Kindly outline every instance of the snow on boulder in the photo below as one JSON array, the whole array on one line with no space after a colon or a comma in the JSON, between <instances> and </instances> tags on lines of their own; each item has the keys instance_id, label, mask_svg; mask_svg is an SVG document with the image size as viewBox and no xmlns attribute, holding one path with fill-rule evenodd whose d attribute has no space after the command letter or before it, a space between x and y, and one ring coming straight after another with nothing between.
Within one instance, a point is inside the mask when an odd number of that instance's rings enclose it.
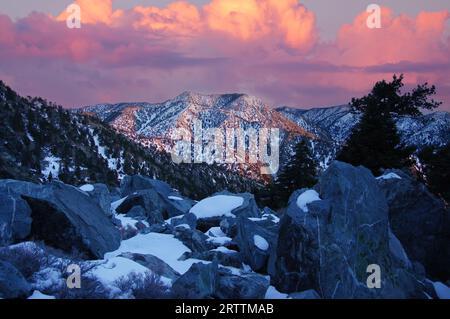
<instances>
[{"instance_id":1,"label":"snow on boulder","mask_svg":"<svg viewBox=\"0 0 450 319\"><path fill-rule=\"evenodd\" d=\"M111 203L111 211L114 213L116 213L116 209L127 199L127 197L123 197L125 198L122 198L118 200Z\"/></svg>"},{"instance_id":2,"label":"snow on boulder","mask_svg":"<svg viewBox=\"0 0 450 319\"><path fill-rule=\"evenodd\" d=\"M266 251L268 250L269 246L269 244L266 239L265 240L262 236L256 235L254 235L253 238L255 246L261 250Z\"/></svg>"},{"instance_id":3,"label":"snow on boulder","mask_svg":"<svg viewBox=\"0 0 450 319\"><path fill-rule=\"evenodd\" d=\"M183 198L176 196L168 196L168 199L172 200L181 201L183 200Z\"/></svg>"},{"instance_id":4,"label":"snow on boulder","mask_svg":"<svg viewBox=\"0 0 450 319\"><path fill-rule=\"evenodd\" d=\"M382 179L386 180L393 179L403 179L398 175L395 173L391 172L389 173L388 173L384 175L380 176L375 179L379 180Z\"/></svg>"},{"instance_id":5,"label":"snow on boulder","mask_svg":"<svg viewBox=\"0 0 450 319\"><path fill-rule=\"evenodd\" d=\"M226 254L234 254L238 252L235 250L227 249L229 248L222 246L220 246L216 248L211 250L211 251L220 252Z\"/></svg>"},{"instance_id":6,"label":"snow on boulder","mask_svg":"<svg viewBox=\"0 0 450 319\"><path fill-rule=\"evenodd\" d=\"M279 299L290 299L288 295L289 294L282 293L277 290L274 286L269 286L269 287L266 292L265 297L265 299L270 299L274 300Z\"/></svg>"},{"instance_id":7,"label":"snow on boulder","mask_svg":"<svg viewBox=\"0 0 450 319\"><path fill-rule=\"evenodd\" d=\"M80 190L87 192L91 192L94 191L94 186L90 184L86 184L84 185L80 187L79 186Z\"/></svg>"},{"instance_id":8,"label":"snow on boulder","mask_svg":"<svg viewBox=\"0 0 450 319\"><path fill-rule=\"evenodd\" d=\"M235 215L231 213L231 211L241 206L244 202L243 198L238 196L224 195L218 195L204 199L192 207L190 211L192 213L199 219L205 218L220 217L224 216L231 217L235 217Z\"/></svg>"},{"instance_id":9,"label":"snow on boulder","mask_svg":"<svg viewBox=\"0 0 450 319\"><path fill-rule=\"evenodd\" d=\"M46 300L55 299L55 297L53 296L44 294L37 290L34 290L33 294L29 297L26 299L31 299Z\"/></svg>"},{"instance_id":10,"label":"snow on boulder","mask_svg":"<svg viewBox=\"0 0 450 319\"><path fill-rule=\"evenodd\" d=\"M297 198L297 206L302 210L305 212L308 212L308 209L307 204L317 201L319 201L321 200L318 193L314 190L308 190L304 192Z\"/></svg>"},{"instance_id":11,"label":"snow on boulder","mask_svg":"<svg viewBox=\"0 0 450 319\"><path fill-rule=\"evenodd\" d=\"M191 252L190 249L172 235L155 233L149 233L147 234L139 234L129 239L122 241L120 247L115 251L105 254L105 259L110 259L122 254L123 253L129 253L148 254L157 257L181 274L186 272L194 262L198 262L198 260L190 259L182 261L178 260L185 252Z\"/></svg>"},{"instance_id":12,"label":"snow on boulder","mask_svg":"<svg viewBox=\"0 0 450 319\"><path fill-rule=\"evenodd\" d=\"M145 227L149 227L150 226L149 223L144 220L139 220L134 218L119 214L114 215L114 216L120 223L121 227L126 229L127 228L139 229L139 224L141 224Z\"/></svg>"},{"instance_id":13,"label":"snow on boulder","mask_svg":"<svg viewBox=\"0 0 450 319\"><path fill-rule=\"evenodd\" d=\"M225 237L226 235L221 229L220 227L212 227L205 233L209 236L216 237Z\"/></svg>"},{"instance_id":14,"label":"snow on boulder","mask_svg":"<svg viewBox=\"0 0 450 319\"><path fill-rule=\"evenodd\" d=\"M450 287L449 287L444 284L440 282L434 282L433 285L437 295L440 299L450 299Z\"/></svg>"}]
</instances>

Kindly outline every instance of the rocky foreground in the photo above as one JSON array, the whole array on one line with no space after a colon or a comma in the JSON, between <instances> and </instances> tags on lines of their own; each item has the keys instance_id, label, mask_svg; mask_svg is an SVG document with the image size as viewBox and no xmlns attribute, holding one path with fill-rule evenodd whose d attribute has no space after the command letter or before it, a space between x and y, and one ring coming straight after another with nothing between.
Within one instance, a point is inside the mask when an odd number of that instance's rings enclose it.
<instances>
[{"instance_id":1,"label":"rocky foreground","mask_svg":"<svg viewBox=\"0 0 450 319\"><path fill-rule=\"evenodd\" d=\"M85 185L79 188L58 182L42 185L13 180L0 180L0 298L257 298L449 298L450 260L450 213L444 203L406 173L401 171L386 171L383 176L376 178L366 168L335 162L323 174L315 188L298 190L291 197L284 213L279 215L268 208L259 209L252 194L234 194L224 191L197 202L185 197L166 183L141 176L126 176L119 189L110 189L103 184ZM369 265L379 265L381 283L371 289ZM68 283L73 276L73 265L78 266L81 274L81 288L72 288Z\"/></svg>"}]
</instances>

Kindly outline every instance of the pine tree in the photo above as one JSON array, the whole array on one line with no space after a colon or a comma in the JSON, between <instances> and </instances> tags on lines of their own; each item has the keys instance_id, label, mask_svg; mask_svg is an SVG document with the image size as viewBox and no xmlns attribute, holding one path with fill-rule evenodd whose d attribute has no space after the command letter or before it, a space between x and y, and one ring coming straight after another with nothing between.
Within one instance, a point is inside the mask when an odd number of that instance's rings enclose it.
<instances>
[{"instance_id":1,"label":"pine tree","mask_svg":"<svg viewBox=\"0 0 450 319\"><path fill-rule=\"evenodd\" d=\"M21 114L19 111L15 111L12 120L12 128L17 132L24 132L25 129L23 119Z\"/></svg>"},{"instance_id":2,"label":"pine tree","mask_svg":"<svg viewBox=\"0 0 450 319\"><path fill-rule=\"evenodd\" d=\"M446 202L450 204L450 142L446 146L437 149L432 147L429 147L423 150L419 155L420 161L423 166L423 172L425 176L425 180L431 191L437 195L445 199Z\"/></svg>"},{"instance_id":3,"label":"pine tree","mask_svg":"<svg viewBox=\"0 0 450 319\"><path fill-rule=\"evenodd\" d=\"M368 168L377 176L383 168L399 168L411 165L409 158L414 149L405 147L400 142L400 138L395 123L394 117L400 115L417 116L421 114L420 109L432 109L437 107L441 104L428 97L435 94L435 86L429 87L427 83L418 86L410 92L402 94L403 80L403 74L399 77L394 76L392 82L381 81L376 83L370 94L359 99L352 99L351 106L353 112L362 114L361 119L338 155L336 159L355 165L362 165Z\"/></svg>"},{"instance_id":4,"label":"pine tree","mask_svg":"<svg viewBox=\"0 0 450 319\"><path fill-rule=\"evenodd\" d=\"M283 167L276 180L270 187L270 206L273 208L279 208L285 206L289 198L294 191L303 188L309 188L316 184L316 176L317 172L316 163L313 157L311 150L305 141L303 140L297 144L295 148L295 154L291 161L287 163L285 167Z\"/></svg>"},{"instance_id":5,"label":"pine tree","mask_svg":"<svg viewBox=\"0 0 450 319\"><path fill-rule=\"evenodd\" d=\"M376 107L368 107L362 117L360 122L352 133L349 139L342 149L337 159L354 165L362 165L370 169L375 175L379 175L381 168L400 168L410 165L409 157L413 150L400 145L400 138L398 134L394 120L388 113L379 112Z\"/></svg>"}]
</instances>

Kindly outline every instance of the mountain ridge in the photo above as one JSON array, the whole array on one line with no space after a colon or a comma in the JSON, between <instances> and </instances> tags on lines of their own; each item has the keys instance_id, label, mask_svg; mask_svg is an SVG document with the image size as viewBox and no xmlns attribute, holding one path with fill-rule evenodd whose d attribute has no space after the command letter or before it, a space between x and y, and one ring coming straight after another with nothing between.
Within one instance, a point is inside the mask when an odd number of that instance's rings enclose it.
<instances>
[{"instance_id":1,"label":"mountain ridge","mask_svg":"<svg viewBox=\"0 0 450 319\"><path fill-rule=\"evenodd\" d=\"M280 155L282 165L287 162L292 154L294 145L301 139L308 139L321 169L325 169L337 153L359 120L359 116L351 112L349 105L341 105L306 109L302 109L285 106L273 108L259 98L242 93L220 94L203 94L186 91L174 98L160 103L133 103L101 104L79 108L75 112L85 112L94 114L131 138L146 146L152 145L169 152L171 147L170 130L176 127L189 128L194 119L201 121L204 128L217 127L223 129L227 127L254 128L259 130L263 127L276 127L281 129L280 146L281 151ZM396 118L397 126L403 142L408 145L422 148L428 145L441 146L450 141L450 114L444 110L415 117L404 116ZM134 116L134 121L128 121L129 124L118 123L121 116L131 116L125 111L133 107L138 107ZM241 173L248 177L257 179L261 178L252 171L255 167L241 167Z\"/></svg>"}]
</instances>

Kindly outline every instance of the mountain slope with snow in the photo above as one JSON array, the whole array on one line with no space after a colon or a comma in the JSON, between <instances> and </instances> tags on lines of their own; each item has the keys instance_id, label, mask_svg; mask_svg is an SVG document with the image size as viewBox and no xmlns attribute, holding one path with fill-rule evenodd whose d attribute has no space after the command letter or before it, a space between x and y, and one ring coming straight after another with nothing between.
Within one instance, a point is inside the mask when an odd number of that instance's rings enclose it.
<instances>
[{"instance_id":1,"label":"mountain slope with snow","mask_svg":"<svg viewBox=\"0 0 450 319\"><path fill-rule=\"evenodd\" d=\"M218 128L224 131L228 128L256 129L267 128L280 128L280 163L282 167L292 155L294 145L304 138L309 139L314 154L321 168L324 169L336 155L342 145L350 135L352 130L359 120L359 115L352 113L348 105L318 108L306 110L287 107L271 108L260 99L243 94L206 95L189 92L185 92L175 98L161 103L125 103L106 105L95 105L82 108L77 111L94 115L107 122L115 129L144 146L155 146L158 150L171 151L173 146L172 133L176 127L191 130L194 121L200 121L203 129ZM450 114L446 112L438 112L416 117L398 117L397 124L403 143L420 148L429 145L440 146L450 142ZM260 165L227 165L227 168L253 179L264 179L259 173Z\"/></svg>"}]
</instances>

